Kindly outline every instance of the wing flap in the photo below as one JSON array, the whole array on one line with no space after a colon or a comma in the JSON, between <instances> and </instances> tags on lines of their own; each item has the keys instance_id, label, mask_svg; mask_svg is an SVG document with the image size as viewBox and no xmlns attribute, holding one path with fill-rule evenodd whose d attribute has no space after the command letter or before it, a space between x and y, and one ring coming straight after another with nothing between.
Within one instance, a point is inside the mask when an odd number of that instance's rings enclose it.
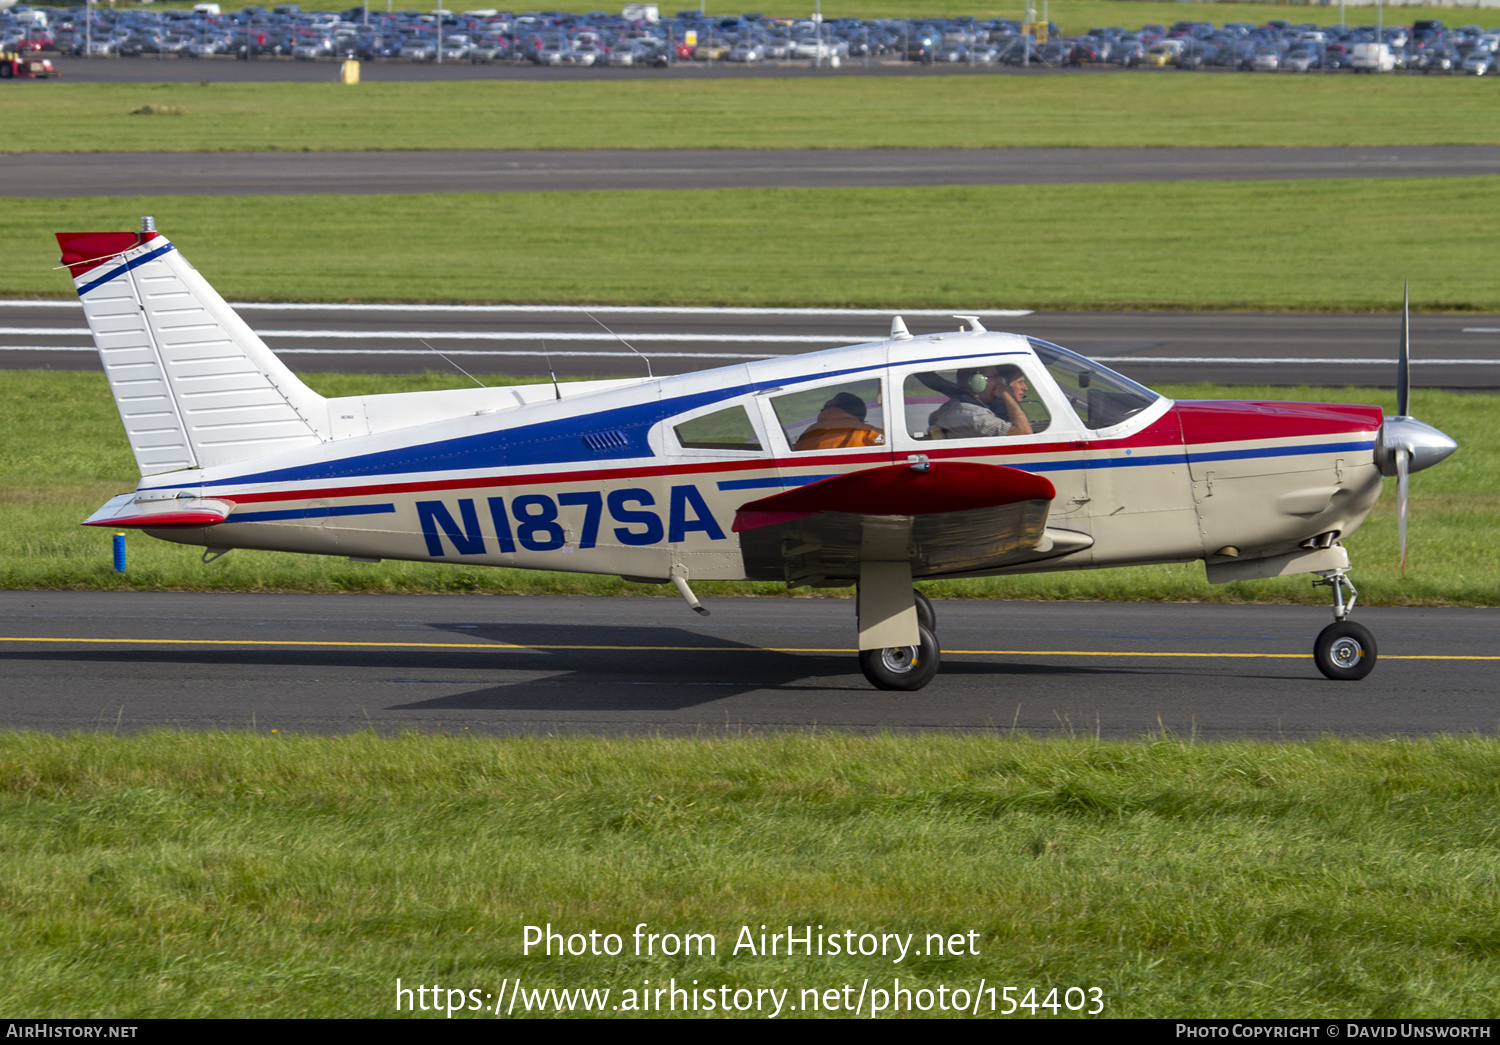
<instances>
[{"instance_id":1,"label":"wing flap","mask_svg":"<svg viewBox=\"0 0 1500 1045\"><path fill-rule=\"evenodd\" d=\"M902 464L847 474L750 502L735 517L747 576L756 579L784 579L789 586L854 583L862 562L909 561L914 577L976 572L1068 553L1078 544L1058 531L1059 541L1050 539L1046 524L1055 490L1046 478L1017 469L961 462L939 462L924 473Z\"/></svg>"},{"instance_id":2,"label":"wing flap","mask_svg":"<svg viewBox=\"0 0 1500 1045\"><path fill-rule=\"evenodd\" d=\"M967 462L933 462L924 472L902 463L840 475L749 502L738 509L733 532L742 532L827 512L888 516L931 515L965 512L1036 500L1050 503L1056 490L1047 478L1020 469Z\"/></svg>"}]
</instances>

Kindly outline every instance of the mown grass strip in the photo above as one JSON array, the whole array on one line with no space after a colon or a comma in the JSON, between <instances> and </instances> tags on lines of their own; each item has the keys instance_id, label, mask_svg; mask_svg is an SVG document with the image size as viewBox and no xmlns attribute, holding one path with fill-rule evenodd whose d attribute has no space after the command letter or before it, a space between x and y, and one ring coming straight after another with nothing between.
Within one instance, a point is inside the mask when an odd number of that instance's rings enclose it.
<instances>
[{"instance_id":1,"label":"mown grass strip","mask_svg":"<svg viewBox=\"0 0 1500 1045\"><path fill-rule=\"evenodd\" d=\"M539 82L521 80L339 85L331 65L328 83L89 84L69 81L7 93L7 133L0 152L431 150L436 149L723 149L1080 146L1368 146L1500 143L1492 85L1474 77L1264 76L1154 72L1084 75L859 76ZM174 111L169 119L140 114L150 107Z\"/></svg>"},{"instance_id":2,"label":"mown grass strip","mask_svg":"<svg viewBox=\"0 0 1500 1045\"><path fill-rule=\"evenodd\" d=\"M991 308L1373 310L1397 308L1403 279L1411 277L1414 309L1500 311L1500 286L1492 278L1493 228L1500 224L1500 177L1461 178L870 189L707 190L342 197L151 197L8 201L9 249L0 254L0 296L70 296L67 272L56 271L56 231L134 228L147 213L226 297L242 300L411 301Z\"/></svg>"},{"instance_id":3,"label":"mown grass strip","mask_svg":"<svg viewBox=\"0 0 1500 1045\"><path fill-rule=\"evenodd\" d=\"M199 550L135 535L128 539L129 573L113 573L109 533L77 525L109 497L134 488L137 473L103 374L0 371L0 587L17 589L268 591L468 592L552 594L666 594L671 588L627 583L620 578L414 563L355 564L342 559L239 550L205 567ZM1348 543L1364 605L1495 605L1500 602L1500 549L1493 521L1500 513L1500 414L1495 397L1418 390L1412 400L1418 416L1454 436L1461 450L1441 466L1413 476L1408 576L1400 577L1393 495L1388 495ZM941 598L984 598L1327 603L1327 594L1300 577L1209 586L1200 563L971 580L923 582L924 591ZM1394 413L1394 394L1383 390L1163 385L1161 391L1176 398L1280 399L1374 403ZM446 375L310 374L307 381L325 395L349 395L454 387L463 380ZM786 596L781 583L695 584L700 594ZM819 593L845 596L847 589Z\"/></svg>"},{"instance_id":4,"label":"mown grass strip","mask_svg":"<svg viewBox=\"0 0 1500 1045\"><path fill-rule=\"evenodd\" d=\"M535 987L635 989L665 983L800 990L900 980L909 988L993 985L1101 988L1106 1015L1138 1017L1497 1017L1500 1000L1500 744L1488 737L1202 745L1170 734L1127 744L1003 735L859 737L830 733L659 739L294 736L260 733L110 735L112 707L94 736L0 735L0 913L0 1006L33 1016L394 1016L396 981L495 992L518 977ZM733 953L745 925L758 940L760 926L860 933L973 934L975 954L868 957ZM550 924L556 933L618 933L630 949L633 931L712 934L712 956L523 954L523 926Z\"/></svg>"}]
</instances>

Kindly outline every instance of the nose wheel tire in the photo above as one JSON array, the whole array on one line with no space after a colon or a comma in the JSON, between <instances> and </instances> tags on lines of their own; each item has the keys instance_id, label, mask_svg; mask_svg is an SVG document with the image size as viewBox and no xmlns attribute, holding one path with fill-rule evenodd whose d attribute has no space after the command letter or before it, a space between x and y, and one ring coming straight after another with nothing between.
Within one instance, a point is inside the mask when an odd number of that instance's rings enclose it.
<instances>
[{"instance_id":1,"label":"nose wheel tire","mask_svg":"<svg viewBox=\"0 0 1500 1045\"><path fill-rule=\"evenodd\" d=\"M940 650L935 636L929 628L919 623L919 645L914 647L899 647L859 651L860 667L868 680L878 689L914 691L925 687L937 673L940 663Z\"/></svg>"},{"instance_id":2,"label":"nose wheel tire","mask_svg":"<svg viewBox=\"0 0 1500 1045\"><path fill-rule=\"evenodd\" d=\"M1355 681L1367 677L1375 667L1377 656L1376 642L1370 631L1359 624L1347 620L1335 622L1324 629L1315 640L1314 655L1318 669L1329 679L1341 681Z\"/></svg>"}]
</instances>

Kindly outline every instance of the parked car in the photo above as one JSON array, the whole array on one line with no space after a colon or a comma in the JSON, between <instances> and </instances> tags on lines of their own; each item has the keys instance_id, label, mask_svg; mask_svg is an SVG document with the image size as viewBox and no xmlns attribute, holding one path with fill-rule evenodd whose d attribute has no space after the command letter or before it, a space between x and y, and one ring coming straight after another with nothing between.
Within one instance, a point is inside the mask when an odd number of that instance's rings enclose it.
<instances>
[{"instance_id":1,"label":"parked car","mask_svg":"<svg viewBox=\"0 0 1500 1045\"><path fill-rule=\"evenodd\" d=\"M1472 75L1487 75L1496 71L1496 56L1490 51L1476 46L1464 59L1461 68L1464 73Z\"/></svg>"}]
</instances>

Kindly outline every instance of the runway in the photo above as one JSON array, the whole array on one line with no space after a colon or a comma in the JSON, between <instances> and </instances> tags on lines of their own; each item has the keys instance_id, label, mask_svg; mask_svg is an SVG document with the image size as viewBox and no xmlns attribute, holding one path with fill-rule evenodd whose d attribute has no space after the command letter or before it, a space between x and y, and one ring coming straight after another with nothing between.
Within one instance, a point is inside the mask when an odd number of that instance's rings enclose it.
<instances>
[{"instance_id":1,"label":"runway","mask_svg":"<svg viewBox=\"0 0 1500 1045\"><path fill-rule=\"evenodd\" d=\"M881 339L888 334L892 315L903 315L913 334L941 332L959 327L949 310L758 309L575 307L568 306L296 305L241 303L235 307L295 371L397 373L441 370L465 383L459 367L477 377L496 373L545 376L552 367L560 377L642 375L648 364L660 376ZM1037 336L1088 355L1146 384L1191 381L1393 387L1400 317L1390 314L1162 313L1041 313L977 310L987 328ZM1476 390L1500 388L1500 315L1413 315L1414 386ZM100 369L77 302L0 301L0 369Z\"/></svg>"},{"instance_id":2,"label":"runway","mask_svg":"<svg viewBox=\"0 0 1500 1045\"><path fill-rule=\"evenodd\" d=\"M1500 722L1494 678L1500 663L1500 610L1370 609L1355 614L1378 637L1381 659L1375 673L1361 683L1332 683L1317 673L1310 656L1311 639L1332 617L1323 607L971 602L937 602L944 668L934 683L919 693L885 693L870 688L856 668L852 599L710 599L713 617L699 618L674 598L89 593L0 591L0 726L51 731L135 731L160 727L326 733L362 730L505 734L571 732L687 734L794 729L1007 731L1128 738L1167 730L1203 738L1303 739L1327 733L1381 735L1494 730Z\"/></svg>"},{"instance_id":3,"label":"runway","mask_svg":"<svg viewBox=\"0 0 1500 1045\"><path fill-rule=\"evenodd\" d=\"M117 153L25 153L5 156L3 196L41 198L112 196L168 195L218 196L484 192L801 187L886 187L1143 182L1190 180L1241 181L1342 178L1433 177L1500 174L1500 146L1392 146L1388 147L1218 148L811 149L785 150L595 150Z\"/></svg>"}]
</instances>

